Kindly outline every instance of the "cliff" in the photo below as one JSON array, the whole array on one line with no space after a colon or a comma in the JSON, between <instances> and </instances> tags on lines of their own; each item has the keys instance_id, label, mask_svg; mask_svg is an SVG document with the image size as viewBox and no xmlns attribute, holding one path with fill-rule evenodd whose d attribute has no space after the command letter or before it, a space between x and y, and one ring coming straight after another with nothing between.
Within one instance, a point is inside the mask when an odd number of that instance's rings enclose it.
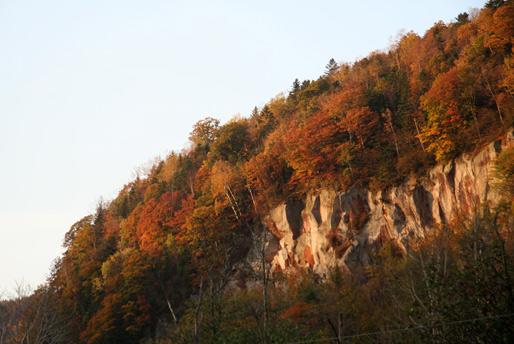
<instances>
[{"instance_id":1,"label":"cliff","mask_svg":"<svg viewBox=\"0 0 514 344\"><path fill-rule=\"evenodd\" d=\"M285 271L295 267L308 267L321 277L325 277L330 268L337 265L359 276L370 262L368 251L379 248L385 240L394 240L401 249L406 250L415 242L441 225L453 220L460 213L471 213L483 202L487 201L494 205L499 199L499 195L490 186L492 162L505 146L514 144L514 136L512 130L505 138L495 141L475 155L465 155L453 160L445 165L439 165L432 169L423 180L407 179L403 183L384 192L374 193L364 188L351 188L345 192L322 190L308 195L301 201L284 203L272 210L264 222L273 235L267 246L267 259L272 262L272 269Z\"/></svg>"}]
</instances>

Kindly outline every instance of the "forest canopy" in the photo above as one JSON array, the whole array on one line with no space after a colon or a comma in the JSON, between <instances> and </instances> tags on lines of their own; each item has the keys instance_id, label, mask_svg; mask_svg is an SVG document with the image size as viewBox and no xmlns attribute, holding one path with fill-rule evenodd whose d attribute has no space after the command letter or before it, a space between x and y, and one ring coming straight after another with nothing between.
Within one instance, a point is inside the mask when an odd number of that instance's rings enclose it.
<instances>
[{"instance_id":1,"label":"forest canopy","mask_svg":"<svg viewBox=\"0 0 514 344\"><path fill-rule=\"evenodd\" d=\"M64 237L64 254L57 260L47 283L29 296L0 303L0 343L25 343L26 338L47 338L33 343L238 343L259 340L264 343L335 337L340 344L344 335L380 332L375 341L426 342L493 341L512 341L513 318L501 317L514 311L512 269L513 152L509 149L498 160L496 171L505 198L501 208L485 210L474 222L467 218L429 236L407 257L391 243L385 243L368 268L365 284L335 269L322 285L316 276L300 269L295 276L271 275L263 268L236 267L261 238L256 229L271 209L287 200L293 200L318 189L345 190L354 185L378 192L409 178L424 178L428 169L439 163L446 163L464 153L476 152L514 126L514 2L497 0L489 1L482 10L459 14L451 23L436 22L423 36L407 31L384 51L377 51L354 63L328 61L325 74L314 80L294 80L289 93L278 95L246 117L236 117L224 124L210 116L196 123L190 134L190 149L159 159L146 173L125 185L113 201L99 203L95 213L78 220ZM487 315L494 321L470 323L457 329L449 324L460 319L478 319ZM235 271L259 282L254 288L246 288L243 279L234 277ZM415 333L386 331L410 326L421 329ZM236 280L240 290L229 292L227 286ZM480 240L481 252L472 247ZM281 283L266 284L273 278ZM462 297L472 292L475 298Z\"/></svg>"}]
</instances>

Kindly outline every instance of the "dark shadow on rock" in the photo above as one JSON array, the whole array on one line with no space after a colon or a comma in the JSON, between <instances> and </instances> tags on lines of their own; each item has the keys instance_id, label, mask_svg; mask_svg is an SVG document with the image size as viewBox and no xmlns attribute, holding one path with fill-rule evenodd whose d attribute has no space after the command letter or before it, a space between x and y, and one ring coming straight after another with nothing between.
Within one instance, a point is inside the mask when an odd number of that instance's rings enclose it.
<instances>
[{"instance_id":1,"label":"dark shadow on rock","mask_svg":"<svg viewBox=\"0 0 514 344\"><path fill-rule=\"evenodd\" d=\"M322 220L320 210L320 196L318 195L315 200L313 207L311 210L311 212L315 218L317 222L318 226L320 226L322 222Z\"/></svg>"},{"instance_id":2,"label":"dark shadow on rock","mask_svg":"<svg viewBox=\"0 0 514 344\"><path fill-rule=\"evenodd\" d=\"M300 236L303 225L301 214L305 207L305 203L300 200L289 200L285 203L286 207L286 215L287 221L291 230L293 234L293 240L296 240Z\"/></svg>"},{"instance_id":3,"label":"dark shadow on rock","mask_svg":"<svg viewBox=\"0 0 514 344\"><path fill-rule=\"evenodd\" d=\"M416 209L416 210L419 215L420 219L420 223L422 227L430 226L433 224L434 220L432 216L432 207L433 197L431 193L427 191L421 186L415 186L413 193L413 199Z\"/></svg>"}]
</instances>

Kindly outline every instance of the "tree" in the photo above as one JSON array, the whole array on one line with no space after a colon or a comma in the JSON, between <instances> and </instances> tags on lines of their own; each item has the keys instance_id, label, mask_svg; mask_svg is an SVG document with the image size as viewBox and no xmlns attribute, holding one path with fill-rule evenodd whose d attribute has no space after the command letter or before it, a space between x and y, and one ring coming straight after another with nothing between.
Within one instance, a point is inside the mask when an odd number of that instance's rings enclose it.
<instances>
[{"instance_id":1,"label":"tree","mask_svg":"<svg viewBox=\"0 0 514 344\"><path fill-rule=\"evenodd\" d=\"M297 106L300 110L307 111L307 114L312 114L319 110L320 106L318 102L320 96L324 93L330 88L330 84L328 82L325 78L320 77L318 80L312 82L307 86L299 91L296 97Z\"/></svg>"},{"instance_id":2,"label":"tree","mask_svg":"<svg viewBox=\"0 0 514 344\"><path fill-rule=\"evenodd\" d=\"M353 136L357 138L363 149L365 149L365 144L367 140L371 137L376 127L379 122L379 116L368 107L364 107L362 108L355 108L348 111L346 116L342 122L344 126L348 131L351 137Z\"/></svg>"},{"instance_id":3,"label":"tree","mask_svg":"<svg viewBox=\"0 0 514 344\"><path fill-rule=\"evenodd\" d=\"M514 44L514 4L509 6L502 6L495 11L492 17L492 27L489 29L492 31L490 36L488 36L489 40L489 44L494 48L498 49L502 56L504 52L511 53L511 50Z\"/></svg>"},{"instance_id":4,"label":"tree","mask_svg":"<svg viewBox=\"0 0 514 344\"><path fill-rule=\"evenodd\" d=\"M244 169L245 177L251 192L252 201L257 204L257 208L264 213L280 203L284 199L288 192L286 185L288 180L286 163L283 156L277 151L262 152L255 156L245 163ZM279 150L280 144L277 144L273 147Z\"/></svg>"},{"instance_id":5,"label":"tree","mask_svg":"<svg viewBox=\"0 0 514 344\"><path fill-rule=\"evenodd\" d=\"M338 65L334 58L331 58L325 68L325 71L324 76L327 77L332 75L337 71L338 67Z\"/></svg>"},{"instance_id":6,"label":"tree","mask_svg":"<svg viewBox=\"0 0 514 344\"><path fill-rule=\"evenodd\" d=\"M137 237L142 250L151 254L158 254L167 239L168 235L171 231L170 219L173 217L173 213L177 208L179 201L176 199L178 195L169 192L162 195L158 200L155 198L150 199L141 210L139 216L139 220L137 224Z\"/></svg>"},{"instance_id":7,"label":"tree","mask_svg":"<svg viewBox=\"0 0 514 344\"><path fill-rule=\"evenodd\" d=\"M493 9L497 9L502 6L508 1L504 0L489 0L484 6L484 8Z\"/></svg>"},{"instance_id":8,"label":"tree","mask_svg":"<svg viewBox=\"0 0 514 344\"><path fill-rule=\"evenodd\" d=\"M493 174L496 179L495 187L503 193L506 197L510 197L514 196L514 146L511 146L502 151L498 156L495 163L494 168L494 172Z\"/></svg>"},{"instance_id":9,"label":"tree","mask_svg":"<svg viewBox=\"0 0 514 344\"><path fill-rule=\"evenodd\" d=\"M398 141L395 130L394 129L392 118L392 114L390 110L386 108L386 112L382 114L382 116L386 121L386 123L388 127L387 129L390 129L394 139L395 145L396 150L398 158L400 158L400 153L398 143Z\"/></svg>"},{"instance_id":10,"label":"tree","mask_svg":"<svg viewBox=\"0 0 514 344\"><path fill-rule=\"evenodd\" d=\"M461 73L456 67L450 71L439 76L434 83L432 87L421 99L421 103L422 109L427 113L427 125L422 129L421 139L427 146L428 151L435 154L437 161L444 162L454 157L466 146L462 136L464 128L468 126L472 116L475 111L475 105L473 97L472 97L476 83L471 83L471 79L464 81L461 77Z\"/></svg>"},{"instance_id":11,"label":"tree","mask_svg":"<svg viewBox=\"0 0 514 344\"><path fill-rule=\"evenodd\" d=\"M179 164L179 156L176 152L171 152L166 158L156 178L161 182L169 182L172 188L171 192L175 191L174 189L173 176L178 172Z\"/></svg>"},{"instance_id":12,"label":"tree","mask_svg":"<svg viewBox=\"0 0 514 344\"><path fill-rule=\"evenodd\" d=\"M42 286L33 292L31 291L29 286L23 283L17 283L15 291L15 296L8 301L0 301L0 343L13 344L25 344L68 343L68 337L66 317L62 315L59 309L59 305L56 290L48 285Z\"/></svg>"},{"instance_id":13,"label":"tree","mask_svg":"<svg viewBox=\"0 0 514 344\"><path fill-rule=\"evenodd\" d=\"M467 12L462 12L464 13L461 13L455 18L458 26L461 26L470 22L469 15Z\"/></svg>"},{"instance_id":14,"label":"tree","mask_svg":"<svg viewBox=\"0 0 514 344\"><path fill-rule=\"evenodd\" d=\"M190 133L189 140L195 145L203 145L208 144L214 141L217 132L219 128L220 121L218 119L214 119L210 117L204 118L206 119L201 120L194 124L192 132Z\"/></svg>"},{"instance_id":15,"label":"tree","mask_svg":"<svg viewBox=\"0 0 514 344\"><path fill-rule=\"evenodd\" d=\"M328 114L341 120L345 117L348 111L354 108L360 108L367 105L366 96L365 98L366 90L362 85L354 82L343 85L341 90L328 95L324 102L323 110L327 112Z\"/></svg>"},{"instance_id":16,"label":"tree","mask_svg":"<svg viewBox=\"0 0 514 344\"><path fill-rule=\"evenodd\" d=\"M293 171L292 182L296 183L306 189L323 185L327 186L333 183L337 183L338 159L339 147L341 143L342 131L337 122L326 113L321 113L308 119L302 127L298 127L293 123L285 138L287 152L286 150L285 161L292 167Z\"/></svg>"},{"instance_id":17,"label":"tree","mask_svg":"<svg viewBox=\"0 0 514 344\"><path fill-rule=\"evenodd\" d=\"M376 332L376 342L441 342L488 341L484 334L490 333L493 341L512 340L512 321L507 319L462 324L460 329L447 324L467 317L486 317L512 313L512 226L511 201L513 153L508 148L498 156L496 170L499 188L506 196L498 208L485 210L469 218L463 215L457 223L444 223L436 233L425 232L425 240L416 247L409 236L402 236L402 245L412 245L412 250L402 252L385 228L367 249L373 260L362 272L358 281L338 270L322 285L315 275L299 273L290 279L277 268L274 275L270 268L277 246L267 244L274 239L264 226L266 216L275 206L320 188L343 191L352 186L361 186L378 193L406 178L420 180L436 161L443 162L499 138L512 123L514 108L513 5L510 1L489 1L491 8L459 15L456 23L437 23L421 37L412 32L404 34L386 51L377 51L352 64L339 65L331 58L325 74L313 82L294 80L290 94L279 94L260 109L254 108L250 119L236 117L221 127L217 119L207 118L196 123L190 134L192 148L152 162L109 203L101 204L96 213L79 220L65 236L64 251L49 285L67 325L69 343L150 343L183 342L241 343L250 341L283 342L307 338L344 340L343 335ZM343 239L332 229L325 250L334 250L337 257L341 256L352 238ZM343 222L355 223L352 213L335 215L324 224ZM252 270L240 268L251 249L254 258ZM22 330L38 313L27 313L27 321L12 326ZM7 328L0 317L0 341ZM0 303L4 311L17 303ZM236 282L242 290L226 288ZM33 327L30 336L35 339L38 327ZM274 276L281 276L280 283L273 283ZM399 331L409 325L419 328ZM407 214L397 215L400 223Z\"/></svg>"},{"instance_id":18,"label":"tree","mask_svg":"<svg viewBox=\"0 0 514 344\"><path fill-rule=\"evenodd\" d=\"M254 141L256 142L257 148L263 148L264 141L269 134L277 127L278 121L275 115L271 110L269 106L266 104L261 111L254 112L252 116L253 124L254 126L249 128L250 130L253 129L252 136L254 136Z\"/></svg>"},{"instance_id":19,"label":"tree","mask_svg":"<svg viewBox=\"0 0 514 344\"><path fill-rule=\"evenodd\" d=\"M296 98L301 88L299 80L296 78L293 83L291 91L289 93L289 99L291 99L296 102Z\"/></svg>"},{"instance_id":20,"label":"tree","mask_svg":"<svg viewBox=\"0 0 514 344\"><path fill-rule=\"evenodd\" d=\"M212 161L219 159L222 160L226 160L232 163L236 163L238 161L247 159L250 155L253 148L253 144L248 134L248 123L244 120L236 120L231 121L220 128L217 133L216 139L211 146L211 157Z\"/></svg>"},{"instance_id":21,"label":"tree","mask_svg":"<svg viewBox=\"0 0 514 344\"><path fill-rule=\"evenodd\" d=\"M301 85L301 90L303 90L307 88L309 85L310 87L311 81L309 80L304 80Z\"/></svg>"}]
</instances>

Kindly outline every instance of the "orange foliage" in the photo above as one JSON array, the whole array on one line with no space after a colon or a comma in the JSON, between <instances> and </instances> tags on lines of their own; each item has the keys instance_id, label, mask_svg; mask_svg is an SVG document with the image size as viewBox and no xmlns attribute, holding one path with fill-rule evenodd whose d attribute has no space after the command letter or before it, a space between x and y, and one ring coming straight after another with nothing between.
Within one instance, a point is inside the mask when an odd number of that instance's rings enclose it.
<instances>
[{"instance_id":1,"label":"orange foliage","mask_svg":"<svg viewBox=\"0 0 514 344\"><path fill-rule=\"evenodd\" d=\"M473 85L464 83L457 68L455 68L450 71L439 76L434 83L431 89L421 98L422 108L426 111L428 120L427 126L423 130L421 138L428 145L427 149L435 154L438 161L445 161L455 156L459 142L459 138L460 130L467 126L468 122L473 111L473 104L470 103L466 96L472 93L472 89Z\"/></svg>"},{"instance_id":2,"label":"orange foliage","mask_svg":"<svg viewBox=\"0 0 514 344\"><path fill-rule=\"evenodd\" d=\"M280 319L282 320L289 319L293 321L297 321L303 318L308 312L310 308L310 307L307 303L303 302L298 302L286 310L280 315Z\"/></svg>"},{"instance_id":3,"label":"orange foliage","mask_svg":"<svg viewBox=\"0 0 514 344\"><path fill-rule=\"evenodd\" d=\"M167 236L170 232L173 224L172 220L175 209L178 209L179 197L179 193L170 194L169 192L162 195L159 200L153 198L148 201L142 209L139 215L139 220L137 224L137 236L142 250L153 254L157 253L166 240Z\"/></svg>"},{"instance_id":4,"label":"orange foliage","mask_svg":"<svg viewBox=\"0 0 514 344\"><path fill-rule=\"evenodd\" d=\"M167 306L164 300L152 299L152 291L164 289L168 295L176 278L184 295L183 300L188 299L190 276L227 267L243 255L245 243L240 237L275 206L289 197L321 187L342 190L354 184L382 190L413 172L421 174L434 160L432 154L440 161L449 160L466 150L476 147L514 123L514 6L505 3L496 9L485 9L479 14L448 25L437 23L422 37L412 32L405 34L388 52L375 52L355 63L341 65L340 70L309 84L305 82L294 97L279 95L251 119L237 118L219 128L219 120L208 118L196 124L190 137L196 147L185 155L172 154L149 170L147 175L126 185L109 207L76 223L66 235L64 246L66 251L51 282L58 287L63 309L72 314L72 325L87 343L122 342L128 338L140 341L142 331L152 332L151 322L159 317ZM315 317L316 308L299 301L279 317L299 323ZM454 225L449 232L438 232L424 240L426 244L436 246L448 239L448 249L455 251L457 239L466 234ZM332 231L327 238L339 257L343 254L351 240ZM316 261L307 245L303 253L306 263L313 265ZM168 269L183 264L183 276ZM187 314L187 305L179 304L180 313ZM157 263L175 260L164 267Z\"/></svg>"},{"instance_id":5,"label":"orange foliage","mask_svg":"<svg viewBox=\"0 0 514 344\"><path fill-rule=\"evenodd\" d=\"M504 49L510 50L513 46L514 42L514 6L502 6L494 12L492 18L492 22L488 23L491 25L490 30L490 34L488 37L487 43L489 43L492 48L503 50Z\"/></svg>"},{"instance_id":6,"label":"orange foliage","mask_svg":"<svg viewBox=\"0 0 514 344\"><path fill-rule=\"evenodd\" d=\"M342 135L342 130L335 119L326 113L320 113L308 119L303 126L297 128L293 122L285 139L287 143L286 160L290 166L294 169L292 182L311 187L318 187L322 185L324 181L331 181L335 179L338 169L338 165Z\"/></svg>"},{"instance_id":7,"label":"orange foliage","mask_svg":"<svg viewBox=\"0 0 514 344\"><path fill-rule=\"evenodd\" d=\"M349 110L346 117L342 122L343 126L347 129L350 134L350 138L354 135L362 146L362 148L365 148L365 144L367 140L372 134L379 122L379 116L368 107L363 107L361 108L356 108Z\"/></svg>"},{"instance_id":8,"label":"orange foliage","mask_svg":"<svg viewBox=\"0 0 514 344\"><path fill-rule=\"evenodd\" d=\"M327 112L329 115L340 118L343 118L350 109L355 108L362 107L366 105L365 90L363 86L358 84L354 82L352 82L347 85L340 91L336 93L329 95L324 104L323 110Z\"/></svg>"},{"instance_id":9,"label":"orange foliage","mask_svg":"<svg viewBox=\"0 0 514 344\"><path fill-rule=\"evenodd\" d=\"M283 170L284 163L281 157L274 154L260 153L245 163L245 176L251 190L253 198L256 203L254 207L259 214L266 214L269 209L277 203L281 201L281 196L286 190L281 186L285 184Z\"/></svg>"}]
</instances>

